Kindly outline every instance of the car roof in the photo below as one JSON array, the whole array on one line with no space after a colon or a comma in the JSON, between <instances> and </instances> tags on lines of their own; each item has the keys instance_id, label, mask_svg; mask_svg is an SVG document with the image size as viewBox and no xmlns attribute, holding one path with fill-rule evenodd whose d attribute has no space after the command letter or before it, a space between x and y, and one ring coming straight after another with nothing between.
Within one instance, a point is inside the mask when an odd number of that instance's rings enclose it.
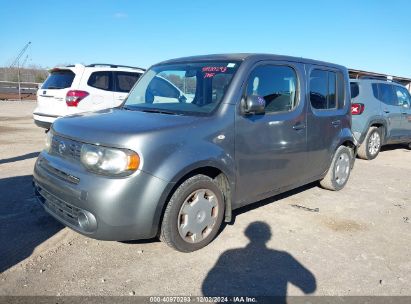
<instances>
[{"instance_id":1,"label":"car roof","mask_svg":"<svg viewBox=\"0 0 411 304\"><path fill-rule=\"evenodd\" d=\"M215 54L194 56L184 57L163 61L155 65L165 64L180 63L199 61L243 61L251 59L258 61L266 60L287 61L297 62L310 64L317 65L323 65L336 67L342 69L346 69L345 67L340 65L326 62L298 57L286 56L282 55L259 53L228 53L224 54Z\"/></svg>"}]
</instances>

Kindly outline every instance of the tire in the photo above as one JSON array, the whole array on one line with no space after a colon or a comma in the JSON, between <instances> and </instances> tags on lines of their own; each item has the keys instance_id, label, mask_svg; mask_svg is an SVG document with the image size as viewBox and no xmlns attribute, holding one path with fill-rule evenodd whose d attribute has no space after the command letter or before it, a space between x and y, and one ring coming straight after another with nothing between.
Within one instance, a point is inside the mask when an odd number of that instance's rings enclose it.
<instances>
[{"instance_id":1,"label":"tire","mask_svg":"<svg viewBox=\"0 0 411 304\"><path fill-rule=\"evenodd\" d=\"M336 191L341 190L346 184L349 178L352 166L353 157L353 153L351 149L345 146L340 146L335 153L329 169L325 177L320 181L320 185L324 188L329 190Z\"/></svg>"},{"instance_id":2,"label":"tire","mask_svg":"<svg viewBox=\"0 0 411 304\"><path fill-rule=\"evenodd\" d=\"M222 192L215 181L209 177L204 175L195 175L185 181L176 189L166 207L161 225L160 239L172 248L182 252L191 252L203 248L213 240L217 234L221 225L224 215L225 208L224 197Z\"/></svg>"},{"instance_id":3,"label":"tire","mask_svg":"<svg viewBox=\"0 0 411 304\"><path fill-rule=\"evenodd\" d=\"M382 141L381 130L380 128L376 127L371 127L368 131L363 142L359 148L358 150L358 154L359 158L366 160L371 160L376 158L380 151Z\"/></svg>"}]
</instances>

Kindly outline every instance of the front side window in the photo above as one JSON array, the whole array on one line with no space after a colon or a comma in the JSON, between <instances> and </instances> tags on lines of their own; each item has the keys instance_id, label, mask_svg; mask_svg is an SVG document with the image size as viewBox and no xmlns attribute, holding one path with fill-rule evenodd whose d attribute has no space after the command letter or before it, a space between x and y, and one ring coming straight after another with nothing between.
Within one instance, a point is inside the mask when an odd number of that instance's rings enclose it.
<instances>
[{"instance_id":1,"label":"front side window","mask_svg":"<svg viewBox=\"0 0 411 304\"><path fill-rule=\"evenodd\" d=\"M70 70L52 70L50 74L42 86L41 89L60 89L69 88L72 84L73 81L75 77L75 73Z\"/></svg>"},{"instance_id":2,"label":"front side window","mask_svg":"<svg viewBox=\"0 0 411 304\"><path fill-rule=\"evenodd\" d=\"M93 72L90 76L88 80L87 85L88 85L95 88L105 90L111 90L111 72L99 71L101 72Z\"/></svg>"},{"instance_id":3,"label":"front side window","mask_svg":"<svg viewBox=\"0 0 411 304\"><path fill-rule=\"evenodd\" d=\"M398 102L398 105L402 106L406 105L410 106L411 102L411 98L409 92L405 88L397 86L395 86L395 89Z\"/></svg>"},{"instance_id":4,"label":"front side window","mask_svg":"<svg viewBox=\"0 0 411 304\"><path fill-rule=\"evenodd\" d=\"M330 71L315 69L310 73L310 101L313 108L318 109L333 109L337 108L337 96L336 92L337 82L337 73ZM343 81L341 75L338 79L339 87L343 88ZM341 94L339 89L339 91L339 97Z\"/></svg>"},{"instance_id":5,"label":"front side window","mask_svg":"<svg viewBox=\"0 0 411 304\"><path fill-rule=\"evenodd\" d=\"M279 66L268 65L264 66L259 66L253 70L248 80L246 92L247 96L256 95L263 97L266 103L266 113L272 113L292 110L296 106L297 76L295 71L293 68L286 66Z\"/></svg>"},{"instance_id":6,"label":"front side window","mask_svg":"<svg viewBox=\"0 0 411 304\"><path fill-rule=\"evenodd\" d=\"M151 111L174 114L201 115L206 115L212 113L218 106L222 100L234 75L240 64L239 62L224 61L218 62L194 62L154 66L145 73L130 93L124 105L125 108L130 110Z\"/></svg>"}]
</instances>

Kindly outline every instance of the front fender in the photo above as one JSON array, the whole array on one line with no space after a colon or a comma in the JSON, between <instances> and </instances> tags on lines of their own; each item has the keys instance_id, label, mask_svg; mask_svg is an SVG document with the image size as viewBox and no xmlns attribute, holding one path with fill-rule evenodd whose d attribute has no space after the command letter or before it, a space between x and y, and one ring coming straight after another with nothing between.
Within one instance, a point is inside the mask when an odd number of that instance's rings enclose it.
<instances>
[{"instance_id":1,"label":"front fender","mask_svg":"<svg viewBox=\"0 0 411 304\"><path fill-rule=\"evenodd\" d=\"M235 182L234 163L233 157L225 151L223 147L210 143L204 143L200 144L196 143L195 148L192 146L187 146L180 150L174 152L164 159L153 174L154 175L169 182L166 188L165 188L157 205L153 226L153 229L158 229L163 211L172 193L184 178L192 172L207 167L211 167L220 170L227 178L231 189L234 189Z\"/></svg>"}]
</instances>

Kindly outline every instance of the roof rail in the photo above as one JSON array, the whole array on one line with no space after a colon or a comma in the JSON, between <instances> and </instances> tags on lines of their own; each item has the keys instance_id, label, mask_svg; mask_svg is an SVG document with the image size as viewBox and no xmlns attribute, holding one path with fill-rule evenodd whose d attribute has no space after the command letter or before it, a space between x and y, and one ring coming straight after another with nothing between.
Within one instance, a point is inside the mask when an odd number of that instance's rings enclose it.
<instances>
[{"instance_id":1,"label":"roof rail","mask_svg":"<svg viewBox=\"0 0 411 304\"><path fill-rule=\"evenodd\" d=\"M375 80L377 80L384 81L397 84L404 86L404 84L399 81L391 79L385 78L387 77L379 76L360 76L360 77L356 79Z\"/></svg>"},{"instance_id":2,"label":"roof rail","mask_svg":"<svg viewBox=\"0 0 411 304\"><path fill-rule=\"evenodd\" d=\"M392 81L387 78L388 77L380 76L373 76L363 75L365 76L360 76L356 79L364 79L377 80L390 81Z\"/></svg>"},{"instance_id":3,"label":"roof rail","mask_svg":"<svg viewBox=\"0 0 411 304\"><path fill-rule=\"evenodd\" d=\"M145 71L145 69L144 68L131 66L123 65L110 64L102 63L95 63L87 65L87 67L105 66L108 66L112 68L122 67L127 68L137 69Z\"/></svg>"}]
</instances>

